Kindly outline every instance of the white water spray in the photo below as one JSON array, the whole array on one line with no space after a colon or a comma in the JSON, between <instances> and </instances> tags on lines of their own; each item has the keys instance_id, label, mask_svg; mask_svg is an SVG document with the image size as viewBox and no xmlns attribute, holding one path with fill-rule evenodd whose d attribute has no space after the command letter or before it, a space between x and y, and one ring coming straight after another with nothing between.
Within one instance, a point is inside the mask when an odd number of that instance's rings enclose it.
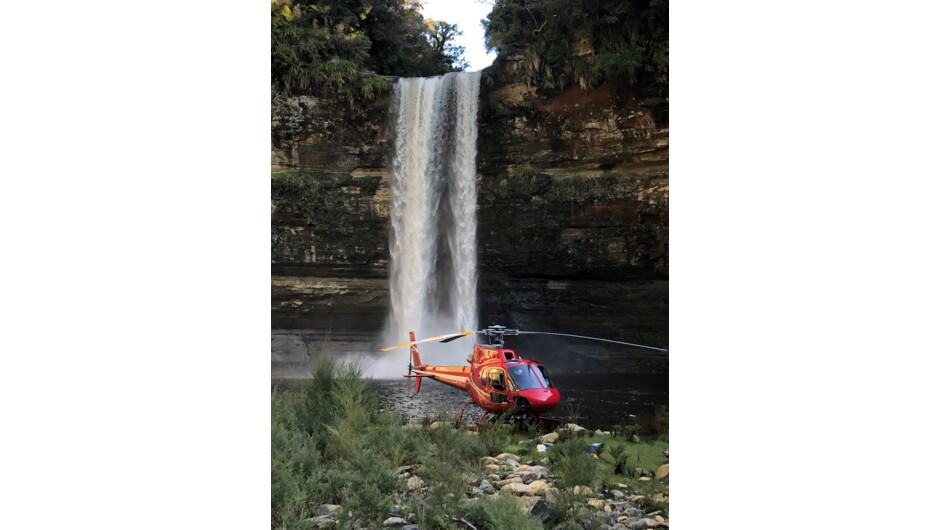
<instances>
[{"instance_id":1,"label":"white water spray","mask_svg":"<svg viewBox=\"0 0 940 530\"><path fill-rule=\"evenodd\" d=\"M390 254L390 290L391 306L385 338L389 345L404 342L412 329L420 338L436 334L477 329L476 158L477 120L480 72L448 74L439 78L401 78L395 86L390 117L394 143L394 154L391 165L392 184ZM468 344L459 344L460 359L466 355ZM441 365L444 359L437 355L431 362ZM398 366L406 354L395 355Z\"/></svg>"}]
</instances>

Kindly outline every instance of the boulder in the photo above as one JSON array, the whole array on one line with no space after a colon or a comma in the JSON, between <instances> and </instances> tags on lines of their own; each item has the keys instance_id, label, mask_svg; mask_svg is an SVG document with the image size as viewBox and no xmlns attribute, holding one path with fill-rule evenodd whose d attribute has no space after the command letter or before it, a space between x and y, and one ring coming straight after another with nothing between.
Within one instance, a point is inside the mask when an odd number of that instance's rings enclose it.
<instances>
[{"instance_id":1,"label":"boulder","mask_svg":"<svg viewBox=\"0 0 940 530\"><path fill-rule=\"evenodd\" d=\"M534 496L536 491L529 485L523 484L520 482L515 482L513 483L508 483L500 488L500 493L506 495L529 496Z\"/></svg>"},{"instance_id":2,"label":"boulder","mask_svg":"<svg viewBox=\"0 0 940 530\"><path fill-rule=\"evenodd\" d=\"M588 496L594 494L590 487L577 485L573 489L573 493L576 495L583 495Z\"/></svg>"},{"instance_id":3,"label":"boulder","mask_svg":"<svg viewBox=\"0 0 940 530\"><path fill-rule=\"evenodd\" d=\"M318 509L318 515L327 515L331 516L335 514L341 507L340 505L328 504L321 504Z\"/></svg>"},{"instance_id":4,"label":"boulder","mask_svg":"<svg viewBox=\"0 0 940 530\"><path fill-rule=\"evenodd\" d=\"M529 513L533 517L538 520L544 525L548 525L555 517L555 511L552 504L543 500L538 500L532 507Z\"/></svg>"},{"instance_id":5,"label":"boulder","mask_svg":"<svg viewBox=\"0 0 940 530\"><path fill-rule=\"evenodd\" d=\"M587 505L598 510L602 510L605 506L605 504L603 500L597 499L590 499L587 501Z\"/></svg>"},{"instance_id":6,"label":"boulder","mask_svg":"<svg viewBox=\"0 0 940 530\"><path fill-rule=\"evenodd\" d=\"M404 518L400 517L390 517L383 521L382 525L385 527L394 526L402 526L407 524L407 522Z\"/></svg>"},{"instance_id":7,"label":"boulder","mask_svg":"<svg viewBox=\"0 0 940 530\"><path fill-rule=\"evenodd\" d=\"M523 483L522 478L518 477L509 478L504 480L497 481L495 485L496 488L500 489L504 486L508 484L517 483Z\"/></svg>"},{"instance_id":8,"label":"boulder","mask_svg":"<svg viewBox=\"0 0 940 530\"><path fill-rule=\"evenodd\" d=\"M509 453L501 453L495 457L498 462L504 462L507 460L515 460L517 463L521 460L519 456Z\"/></svg>"},{"instance_id":9,"label":"boulder","mask_svg":"<svg viewBox=\"0 0 940 530\"><path fill-rule=\"evenodd\" d=\"M409 491L413 491L418 490L424 486L424 481L417 476L413 476L408 479L407 486Z\"/></svg>"},{"instance_id":10,"label":"boulder","mask_svg":"<svg viewBox=\"0 0 940 530\"><path fill-rule=\"evenodd\" d=\"M480 483L479 487L483 494L491 494L495 493L495 489L493 485L487 480L483 479Z\"/></svg>"},{"instance_id":11,"label":"boulder","mask_svg":"<svg viewBox=\"0 0 940 530\"><path fill-rule=\"evenodd\" d=\"M655 474L655 479L662 479L669 475L669 463L660 466L657 470Z\"/></svg>"},{"instance_id":12,"label":"boulder","mask_svg":"<svg viewBox=\"0 0 940 530\"><path fill-rule=\"evenodd\" d=\"M311 527L322 528L330 528L336 525L336 521L331 517L327 515L322 515L320 516L314 517L306 520L305 522Z\"/></svg>"},{"instance_id":13,"label":"boulder","mask_svg":"<svg viewBox=\"0 0 940 530\"><path fill-rule=\"evenodd\" d=\"M556 442L560 435L556 432L552 432L539 437L538 440L541 444L552 443Z\"/></svg>"},{"instance_id":14,"label":"boulder","mask_svg":"<svg viewBox=\"0 0 940 530\"><path fill-rule=\"evenodd\" d=\"M549 489L548 483L543 480L536 480L528 484L533 490L535 494L541 496L545 496Z\"/></svg>"},{"instance_id":15,"label":"boulder","mask_svg":"<svg viewBox=\"0 0 940 530\"><path fill-rule=\"evenodd\" d=\"M572 423L568 423L566 426L567 429L572 431L575 432L586 430L586 429L576 424Z\"/></svg>"}]
</instances>

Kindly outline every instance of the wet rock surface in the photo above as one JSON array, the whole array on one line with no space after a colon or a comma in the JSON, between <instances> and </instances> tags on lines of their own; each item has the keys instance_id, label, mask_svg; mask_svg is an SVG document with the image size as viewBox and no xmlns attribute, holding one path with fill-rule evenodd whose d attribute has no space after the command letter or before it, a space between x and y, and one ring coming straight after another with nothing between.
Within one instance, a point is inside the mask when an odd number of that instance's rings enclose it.
<instances>
[{"instance_id":1,"label":"wet rock surface","mask_svg":"<svg viewBox=\"0 0 940 530\"><path fill-rule=\"evenodd\" d=\"M477 158L480 321L539 331L561 331L660 346L668 345L668 151L668 103L664 98L643 96L620 79L586 91L576 88L549 95L533 91L507 70L512 65L500 62L488 70L489 82L482 87ZM311 350L327 333L369 351L388 311L388 248L390 189L386 163L389 153L387 128L388 95L383 95L353 111L328 101L304 96L272 99L272 173L306 171L305 178L272 178L272 329L285 338L272 345L272 362L279 366L296 361L302 349ZM565 344L581 357L616 354L631 366L628 371L667 372L665 358L637 359L638 352Z\"/></svg>"}]
</instances>

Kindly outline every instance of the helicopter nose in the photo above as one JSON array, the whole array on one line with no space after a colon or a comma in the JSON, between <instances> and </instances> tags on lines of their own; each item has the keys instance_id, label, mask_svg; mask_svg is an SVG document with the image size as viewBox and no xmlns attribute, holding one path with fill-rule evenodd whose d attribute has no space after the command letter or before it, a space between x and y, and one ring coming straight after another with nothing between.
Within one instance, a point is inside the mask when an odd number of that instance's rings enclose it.
<instances>
[{"instance_id":1,"label":"helicopter nose","mask_svg":"<svg viewBox=\"0 0 940 530\"><path fill-rule=\"evenodd\" d=\"M552 410L558 406L560 402L560 395L557 389L552 388L550 389L530 389L519 392L519 395L528 401L530 410L534 413L543 413Z\"/></svg>"}]
</instances>

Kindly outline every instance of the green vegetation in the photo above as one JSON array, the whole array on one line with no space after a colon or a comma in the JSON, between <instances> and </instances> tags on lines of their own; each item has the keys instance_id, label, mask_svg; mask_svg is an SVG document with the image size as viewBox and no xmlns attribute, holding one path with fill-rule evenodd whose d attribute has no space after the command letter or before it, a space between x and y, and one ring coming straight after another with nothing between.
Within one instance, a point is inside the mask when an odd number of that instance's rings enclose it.
<instances>
[{"instance_id":1,"label":"green vegetation","mask_svg":"<svg viewBox=\"0 0 940 530\"><path fill-rule=\"evenodd\" d=\"M367 195L371 195L375 193L381 181L381 177L374 175L354 176L347 174L329 174L312 172L300 170L289 170L280 172L272 173L272 188L279 190L308 190L312 192L335 190L352 187Z\"/></svg>"},{"instance_id":2,"label":"green vegetation","mask_svg":"<svg viewBox=\"0 0 940 530\"><path fill-rule=\"evenodd\" d=\"M360 97L368 100L392 87L394 76L431 76L464 69L467 65L462 56L464 49L453 44L453 38L461 33L457 26L443 21L425 20L420 13L420 2L413 0L273 0L271 4L271 61L272 89L277 93L294 94L331 95L345 101L353 108Z\"/></svg>"},{"instance_id":3,"label":"green vegetation","mask_svg":"<svg viewBox=\"0 0 940 530\"><path fill-rule=\"evenodd\" d=\"M480 529L542 530L543 526L533 518L520 511L517 504L511 499L507 497L486 497L467 505L465 519Z\"/></svg>"},{"instance_id":4,"label":"green vegetation","mask_svg":"<svg viewBox=\"0 0 940 530\"><path fill-rule=\"evenodd\" d=\"M341 506L333 516L339 528L379 527L392 514L404 517L413 512L421 529L465 529L469 523L480 529L538 529L544 526L521 508L517 498L502 495L467 498L472 486L485 477L480 458L507 452L519 456L523 464L547 466L555 489L552 501L555 515L545 528L579 528L590 522L594 512L585 506L586 494L573 492L569 486L587 485L596 490L626 486L632 492L649 496L643 509L668 511L668 503L650 499L664 489L661 481L642 480L637 468L653 471L662 463L662 452L668 445L668 432L648 430L665 426L664 410L649 425L618 429L613 435L604 436L585 431L559 430L560 438L546 454L535 451L537 433L503 425L477 433L451 428L452 418L439 417L439 425L406 425L399 414L382 411L375 394L357 366L338 364L323 354L311 371L312 377L295 388L272 391L271 460L271 528L309 528L323 503ZM593 442L605 442L598 458L586 453L586 448ZM639 432L648 433L639 443L632 437ZM412 488L408 481L418 477L422 484Z\"/></svg>"},{"instance_id":5,"label":"green vegetation","mask_svg":"<svg viewBox=\"0 0 940 530\"><path fill-rule=\"evenodd\" d=\"M607 79L624 76L631 82L661 93L666 91L668 80L668 0L495 0L494 8L485 23L487 47L505 57L515 56L523 59L526 81L543 89L561 89L576 83L585 88L595 86Z\"/></svg>"}]
</instances>

